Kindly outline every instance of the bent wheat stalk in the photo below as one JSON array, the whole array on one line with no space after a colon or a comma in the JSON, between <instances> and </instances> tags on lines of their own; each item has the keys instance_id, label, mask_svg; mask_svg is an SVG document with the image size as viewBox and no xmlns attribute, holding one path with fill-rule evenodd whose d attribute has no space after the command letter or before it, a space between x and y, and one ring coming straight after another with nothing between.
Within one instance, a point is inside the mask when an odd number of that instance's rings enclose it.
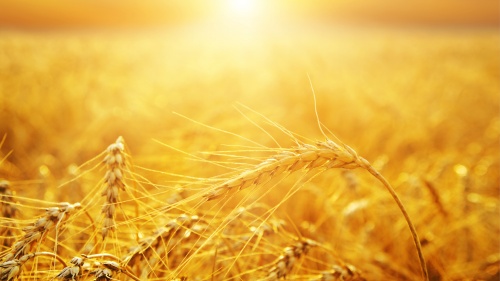
<instances>
[{"instance_id":1,"label":"bent wheat stalk","mask_svg":"<svg viewBox=\"0 0 500 281\"><path fill-rule=\"evenodd\" d=\"M284 150L278 154L268 159L251 169L246 170L234 177L220 184L213 186L209 192L203 196L208 200L212 200L223 196L236 187L240 190L254 185L258 185L266 182L273 178L285 173L291 173L304 168L308 171L318 168L328 169L333 168L342 168L349 169L362 168L366 170L381 182L391 195L401 211L410 229L418 255L419 261L424 279L429 280L428 273L420 242L415 228L404 206L395 191L389 183L367 160L360 156L351 148L344 144L340 145L329 139L325 141L316 143L316 145L304 144L289 150Z\"/></svg>"}]
</instances>

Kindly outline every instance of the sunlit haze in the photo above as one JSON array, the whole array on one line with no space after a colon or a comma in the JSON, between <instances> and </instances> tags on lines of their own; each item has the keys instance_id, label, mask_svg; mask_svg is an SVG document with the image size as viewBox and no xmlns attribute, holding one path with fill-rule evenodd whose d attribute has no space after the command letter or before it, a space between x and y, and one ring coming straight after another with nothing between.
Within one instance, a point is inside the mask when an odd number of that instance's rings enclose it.
<instances>
[{"instance_id":1,"label":"sunlit haze","mask_svg":"<svg viewBox=\"0 0 500 281\"><path fill-rule=\"evenodd\" d=\"M331 1L319 0L304 1L224 0L204 1L196 0L174 1L149 1L145 2L127 1L100 1L94 0L86 1L80 0L70 1L48 0L44 1L27 0L3 1L0 5L0 27L35 27L39 28L70 27L113 27L154 26L205 21L225 21L228 25L232 21L260 23L264 20L275 21L285 18L343 22L383 23L391 25L400 24L435 25L493 25L498 24L498 0L482 0L479 4L472 1L461 1L445 0L437 2L429 0L396 2L387 0L354 0L350 1L342 0Z\"/></svg>"},{"instance_id":2,"label":"sunlit haze","mask_svg":"<svg viewBox=\"0 0 500 281\"><path fill-rule=\"evenodd\" d=\"M214 22L218 22L219 24L228 28L244 30L249 30L254 29L258 26L262 25L266 21L266 17L270 11L264 8L261 0L226 0L220 2L218 6L214 8L215 12L207 17Z\"/></svg>"},{"instance_id":3,"label":"sunlit haze","mask_svg":"<svg viewBox=\"0 0 500 281\"><path fill-rule=\"evenodd\" d=\"M236 16L247 17L253 15L256 11L257 5L255 0L229 0L228 7L229 5L229 11L235 15Z\"/></svg>"}]
</instances>

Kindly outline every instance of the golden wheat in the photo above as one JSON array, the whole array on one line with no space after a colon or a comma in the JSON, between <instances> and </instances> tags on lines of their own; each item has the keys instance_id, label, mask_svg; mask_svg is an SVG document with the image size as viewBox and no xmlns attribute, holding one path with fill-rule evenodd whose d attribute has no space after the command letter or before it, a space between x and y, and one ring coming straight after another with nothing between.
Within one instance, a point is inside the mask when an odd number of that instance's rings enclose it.
<instances>
[{"instance_id":1,"label":"golden wheat","mask_svg":"<svg viewBox=\"0 0 500 281\"><path fill-rule=\"evenodd\" d=\"M282 278L286 279L287 275L291 272L297 261L297 259L300 259L303 255L307 254L308 250L312 247L314 247L316 243L309 241L299 241L291 247L287 247L283 250L283 254L279 257L275 264L269 271L267 275L263 280L267 280L271 281L274 280L278 280Z\"/></svg>"},{"instance_id":2,"label":"golden wheat","mask_svg":"<svg viewBox=\"0 0 500 281\"><path fill-rule=\"evenodd\" d=\"M342 265L336 265L332 266L332 269L326 272L322 273L321 277L317 279L311 279L317 281L367 281L362 276L361 272L352 265L348 264Z\"/></svg>"},{"instance_id":3,"label":"golden wheat","mask_svg":"<svg viewBox=\"0 0 500 281\"><path fill-rule=\"evenodd\" d=\"M137 246L133 247L123 260L124 264L130 267L134 273L138 275L143 280L147 279L152 270L158 270L161 264L168 264L168 266L175 268L180 262L175 259L182 260L189 255L185 252L177 252L181 247L185 247L189 244L188 240L194 236L193 232L196 233L202 230L195 224L201 220L198 216L190 216L183 214L175 219L170 221L163 227L155 231L153 235L142 239ZM188 251L191 249L187 247Z\"/></svg>"},{"instance_id":4,"label":"golden wheat","mask_svg":"<svg viewBox=\"0 0 500 281\"><path fill-rule=\"evenodd\" d=\"M60 204L62 207L52 207L46 209L46 215L38 219L30 226L24 228L23 230L25 233L22 238L14 243L10 252L6 255L2 257L4 261L8 261L18 259L31 253L38 244L43 243L47 235L52 229L56 229L56 239L57 237L57 233L68 218L75 210L81 209L81 205L79 203L71 204L66 202Z\"/></svg>"},{"instance_id":5,"label":"golden wheat","mask_svg":"<svg viewBox=\"0 0 500 281\"><path fill-rule=\"evenodd\" d=\"M242 189L254 185L258 185L266 182L275 176L278 176L283 173L293 172L302 169L311 170L317 168L329 169L336 168L353 169L358 168L362 168L366 170L380 181L392 196L402 213L410 229L417 252L424 280L429 280L427 268L419 238L415 228L401 201L394 190L383 176L365 159L357 155L355 151L345 144L340 145L329 139L323 142L319 142L315 145L305 144L291 150L286 150L266 160L252 169L247 170L221 184L211 188L210 192L204 195L209 201L220 197L224 195L233 188Z\"/></svg>"},{"instance_id":6,"label":"golden wheat","mask_svg":"<svg viewBox=\"0 0 500 281\"><path fill-rule=\"evenodd\" d=\"M84 259L79 257L73 257L70 262L73 265L65 267L60 273L55 276L55 278L65 280L75 280L79 278L82 274L82 266L84 263Z\"/></svg>"},{"instance_id":7,"label":"golden wheat","mask_svg":"<svg viewBox=\"0 0 500 281\"><path fill-rule=\"evenodd\" d=\"M0 41L0 162L1 246L0 280L122 280L176 281L219 280L416 280L427 271L429 280L496 280L500 279L498 183L500 178L498 96L500 69L491 58L498 53L498 34L480 28L465 32L399 32L340 35L316 30L299 34L296 41L272 35L266 41L211 37L204 41L192 29L186 37L173 32L159 36L104 36L3 32ZM334 138L313 143L319 128L332 128L349 146ZM188 115L209 130L179 120L172 110ZM405 218L393 207L392 199L377 188L377 179L389 190ZM308 90L313 79L319 101L313 108ZM251 126L228 113L233 103ZM151 138L176 149L166 152L150 142ZM264 113L241 109L241 102ZM264 116L285 124L289 131ZM412 256L416 245L420 262ZM55 202L82 202L78 204L60 204ZM405 235L409 226L413 236Z\"/></svg>"},{"instance_id":8,"label":"golden wheat","mask_svg":"<svg viewBox=\"0 0 500 281\"><path fill-rule=\"evenodd\" d=\"M44 256L56 259L64 266L66 266L65 262L57 255L53 253L49 252L37 252L33 253L29 253L22 256L17 259L12 259L5 261L0 264L0 280L4 280L8 281L17 279L20 274L21 274L23 265L32 258L37 257Z\"/></svg>"},{"instance_id":9,"label":"golden wheat","mask_svg":"<svg viewBox=\"0 0 500 281\"><path fill-rule=\"evenodd\" d=\"M1 216L7 219L1 226L0 232L0 236L3 240L1 244L6 247L9 247L12 243L16 232L18 227L15 222L15 218L17 217L18 210L16 206L15 197L15 193L11 190L9 181L4 180L0 180L0 192L1 196L0 198L1 212Z\"/></svg>"},{"instance_id":10,"label":"golden wheat","mask_svg":"<svg viewBox=\"0 0 500 281\"><path fill-rule=\"evenodd\" d=\"M101 195L106 197L106 202L101 211L104 216L104 219L102 229L102 235L103 241L107 236L109 231L115 230L115 210L119 201L119 190L125 190L125 185L123 181L123 171L126 165L124 153L125 146L123 138L119 137L116 142L108 146L106 155L103 161L107 165L107 170L104 179L104 189Z\"/></svg>"},{"instance_id":11,"label":"golden wheat","mask_svg":"<svg viewBox=\"0 0 500 281\"><path fill-rule=\"evenodd\" d=\"M245 171L238 175L215 187L205 196L208 200L212 200L222 196L235 187L240 190L253 185L258 185L266 182L273 177L281 175L283 173L292 172L303 169L311 170L317 168L343 168L350 169L369 165L365 160L352 153L345 146L342 147L330 140L323 142L319 142L315 145L304 144L296 148L289 150L285 150L261 163L254 168Z\"/></svg>"}]
</instances>

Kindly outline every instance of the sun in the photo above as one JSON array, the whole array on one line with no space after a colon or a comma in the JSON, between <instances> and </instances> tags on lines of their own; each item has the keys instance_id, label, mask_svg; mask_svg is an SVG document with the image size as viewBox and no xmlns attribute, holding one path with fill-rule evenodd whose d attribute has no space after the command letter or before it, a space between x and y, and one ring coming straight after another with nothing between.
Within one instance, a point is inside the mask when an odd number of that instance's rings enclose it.
<instances>
[{"instance_id":1,"label":"sun","mask_svg":"<svg viewBox=\"0 0 500 281\"><path fill-rule=\"evenodd\" d=\"M227 3L227 11L234 17L252 17L255 15L257 8L257 4L255 0L228 0Z\"/></svg>"},{"instance_id":2,"label":"sun","mask_svg":"<svg viewBox=\"0 0 500 281\"><path fill-rule=\"evenodd\" d=\"M230 0L228 4L229 4L229 8L232 13L239 15L247 15L252 14L255 10L255 1L251 0Z\"/></svg>"},{"instance_id":3,"label":"sun","mask_svg":"<svg viewBox=\"0 0 500 281\"><path fill-rule=\"evenodd\" d=\"M226 29L237 30L246 33L261 30L271 21L275 23L277 19L275 15L276 10L274 5L269 3L269 0L220 0L216 7L217 12L213 14L215 22L221 24Z\"/></svg>"}]
</instances>

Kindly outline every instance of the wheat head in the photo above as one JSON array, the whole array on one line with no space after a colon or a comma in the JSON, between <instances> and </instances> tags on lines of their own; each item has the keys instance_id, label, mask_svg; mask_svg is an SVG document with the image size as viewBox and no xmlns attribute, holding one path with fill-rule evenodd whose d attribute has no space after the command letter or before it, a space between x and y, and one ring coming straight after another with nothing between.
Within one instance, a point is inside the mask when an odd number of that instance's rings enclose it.
<instances>
[{"instance_id":1,"label":"wheat head","mask_svg":"<svg viewBox=\"0 0 500 281\"><path fill-rule=\"evenodd\" d=\"M314 145L308 144L303 144L299 146L288 150L284 149L276 155L267 159L253 168L246 170L232 178L222 183L211 187L209 192L203 196L208 200L212 200L224 196L231 190L236 188L240 190L255 185L263 184L273 178L285 173L291 173L303 169L307 171L320 168L325 169L339 168L350 169L361 168L367 171L380 181L391 195L401 211L410 229L417 252L423 276L425 280L429 280L426 263L422 252L422 248L415 228L404 206L395 191L386 179L364 158L359 156L355 150L344 144L340 145L329 139L325 141L318 142Z\"/></svg>"},{"instance_id":2,"label":"wheat head","mask_svg":"<svg viewBox=\"0 0 500 281\"><path fill-rule=\"evenodd\" d=\"M116 141L116 142L108 146L106 155L103 161L107 165L107 170L104 179L104 189L101 195L106 197L106 201L100 212L104 215L104 219L101 232L103 240L107 237L109 231L115 229L115 210L119 201L119 190L125 190L125 185L123 181L123 171L126 165L124 152L125 148L123 137L120 136Z\"/></svg>"},{"instance_id":3,"label":"wheat head","mask_svg":"<svg viewBox=\"0 0 500 281\"><path fill-rule=\"evenodd\" d=\"M38 219L31 225L23 229L25 235L19 240L15 242L11 249L10 253L4 256L2 260L7 261L14 260L33 252L34 247L39 243L43 243L44 240L49 232L53 229L57 231L68 218L75 210L81 209L81 204L79 203L71 204L66 202L61 204L61 207L52 207L46 209L46 215Z\"/></svg>"}]
</instances>

